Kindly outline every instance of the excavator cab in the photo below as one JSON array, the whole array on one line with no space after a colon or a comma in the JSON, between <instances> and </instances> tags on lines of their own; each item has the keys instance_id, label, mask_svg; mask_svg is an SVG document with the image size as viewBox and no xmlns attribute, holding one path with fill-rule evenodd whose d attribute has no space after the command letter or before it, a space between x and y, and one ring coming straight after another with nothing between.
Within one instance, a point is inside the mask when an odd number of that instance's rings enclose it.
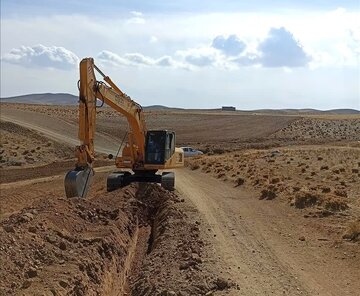
<instances>
[{"instance_id":1,"label":"excavator cab","mask_svg":"<svg viewBox=\"0 0 360 296\"><path fill-rule=\"evenodd\" d=\"M171 131L163 130L158 130L154 131L148 131L146 135L145 150L145 164L155 164L160 165L164 164L174 154L175 150L175 133Z\"/></svg>"}]
</instances>

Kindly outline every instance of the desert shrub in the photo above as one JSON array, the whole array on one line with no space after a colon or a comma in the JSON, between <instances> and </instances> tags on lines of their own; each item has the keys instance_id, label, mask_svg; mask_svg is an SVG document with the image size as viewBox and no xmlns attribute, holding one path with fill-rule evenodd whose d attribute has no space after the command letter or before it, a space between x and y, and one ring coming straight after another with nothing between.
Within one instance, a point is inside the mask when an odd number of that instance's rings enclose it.
<instances>
[{"instance_id":1,"label":"desert shrub","mask_svg":"<svg viewBox=\"0 0 360 296\"><path fill-rule=\"evenodd\" d=\"M273 187L269 186L267 189L263 189L261 192L260 198L258 199L262 200L264 199L268 200L272 200L273 199L277 197L275 196L277 196L275 191Z\"/></svg>"},{"instance_id":2,"label":"desert shrub","mask_svg":"<svg viewBox=\"0 0 360 296\"><path fill-rule=\"evenodd\" d=\"M347 239L353 241L359 241L360 243L360 220L356 220L358 221L354 221L349 224L344 235L343 236L344 239Z\"/></svg>"},{"instance_id":3,"label":"desert shrub","mask_svg":"<svg viewBox=\"0 0 360 296\"><path fill-rule=\"evenodd\" d=\"M217 174L217 178L221 178L225 176L225 173L221 172L220 172Z\"/></svg>"},{"instance_id":4,"label":"desert shrub","mask_svg":"<svg viewBox=\"0 0 360 296\"><path fill-rule=\"evenodd\" d=\"M331 195L329 196L328 194L324 200L323 204L324 208L330 211L336 212L341 211L348 209L348 207L347 203L345 199L341 198Z\"/></svg>"},{"instance_id":5,"label":"desert shrub","mask_svg":"<svg viewBox=\"0 0 360 296\"><path fill-rule=\"evenodd\" d=\"M190 168L191 170L195 170L199 169L200 166L199 165L197 162L192 163L190 164Z\"/></svg>"},{"instance_id":6,"label":"desert shrub","mask_svg":"<svg viewBox=\"0 0 360 296\"><path fill-rule=\"evenodd\" d=\"M327 193L331 192L331 188L329 187L323 187L322 190L323 193Z\"/></svg>"},{"instance_id":7,"label":"desert shrub","mask_svg":"<svg viewBox=\"0 0 360 296\"><path fill-rule=\"evenodd\" d=\"M297 193L294 198L294 206L297 208L301 209L314 206L315 205L320 201L320 196L316 194L308 192L302 191L301 191Z\"/></svg>"},{"instance_id":8,"label":"desert shrub","mask_svg":"<svg viewBox=\"0 0 360 296\"><path fill-rule=\"evenodd\" d=\"M347 197L347 193L346 190L337 189L334 191L335 195L342 197Z\"/></svg>"},{"instance_id":9,"label":"desert shrub","mask_svg":"<svg viewBox=\"0 0 360 296\"><path fill-rule=\"evenodd\" d=\"M244 179L240 177L238 177L235 181L235 187L237 187L243 185L245 183L245 179Z\"/></svg>"},{"instance_id":10,"label":"desert shrub","mask_svg":"<svg viewBox=\"0 0 360 296\"><path fill-rule=\"evenodd\" d=\"M223 148L214 148L212 152L215 154L222 154L226 152Z\"/></svg>"},{"instance_id":11,"label":"desert shrub","mask_svg":"<svg viewBox=\"0 0 360 296\"><path fill-rule=\"evenodd\" d=\"M280 182L280 178L278 177L276 177L272 179L271 182L273 184L279 183Z\"/></svg>"}]
</instances>

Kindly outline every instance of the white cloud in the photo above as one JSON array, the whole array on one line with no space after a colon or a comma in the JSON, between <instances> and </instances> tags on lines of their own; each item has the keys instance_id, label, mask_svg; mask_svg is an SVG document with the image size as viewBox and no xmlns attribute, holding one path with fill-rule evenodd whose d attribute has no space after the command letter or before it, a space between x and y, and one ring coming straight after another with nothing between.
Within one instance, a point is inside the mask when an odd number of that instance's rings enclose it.
<instances>
[{"instance_id":1,"label":"white cloud","mask_svg":"<svg viewBox=\"0 0 360 296\"><path fill-rule=\"evenodd\" d=\"M146 22L142 12L134 11L129 12L131 13L132 17L127 20L127 23L130 24L145 24Z\"/></svg>"},{"instance_id":2,"label":"white cloud","mask_svg":"<svg viewBox=\"0 0 360 296\"><path fill-rule=\"evenodd\" d=\"M110 51L104 50L100 52L97 57L99 61L105 64L108 64L112 66L129 66L131 63L126 59Z\"/></svg>"},{"instance_id":3,"label":"white cloud","mask_svg":"<svg viewBox=\"0 0 360 296\"><path fill-rule=\"evenodd\" d=\"M154 59L151 58L139 53L128 53L124 55L124 57L125 59L134 64L143 65L148 65L146 66L154 65L155 63Z\"/></svg>"},{"instance_id":4,"label":"white cloud","mask_svg":"<svg viewBox=\"0 0 360 296\"><path fill-rule=\"evenodd\" d=\"M170 67L178 67L180 64L174 60L171 56L163 56L155 61L155 64L159 66Z\"/></svg>"},{"instance_id":5,"label":"white cloud","mask_svg":"<svg viewBox=\"0 0 360 296\"><path fill-rule=\"evenodd\" d=\"M176 61L170 56L163 56L157 59L149 57L139 53L127 53L122 56L112 52L108 51L101 51L97 57L100 62L107 65L116 66L114 67L122 66L155 67L153 66L162 67L168 67L177 68L188 69L187 65L178 61Z\"/></svg>"},{"instance_id":6,"label":"white cloud","mask_svg":"<svg viewBox=\"0 0 360 296\"><path fill-rule=\"evenodd\" d=\"M224 36L220 35L215 38L212 43L212 47L217 49L223 52L225 55L236 56L240 54L246 49L246 45L244 41L242 41L239 37L234 34L232 35L231 35L226 38Z\"/></svg>"},{"instance_id":7,"label":"white cloud","mask_svg":"<svg viewBox=\"0 0 360 296\"><path fill-rule=\"evenodd\" d=\"M138 11L131 11L130 13L135 17L142 17L143 15L143 13Z\"/></svg>"},{"instance_id":8,"label":"white cloud","mask_svg":"<svg viewBox=\"0 0 360 296\"><path fill-rule=\"evenodd\" d=\"M151 36L149 40L150 43L154 43L158 42L158 38L155 36Z\"/></svg>"},{"instance_id":9,"label":"white cloud","mask_svg":"<svg viewBox=\"0 0 360 296\"><path fill-rule=\"evenodd\" d=\"M177 56L181 58L185 62L195 66L202 67L214 65L217 59L217 55L216 51L211 49L212 48L205 47L201 47L203 48L192 48L185 50L175 52Z\"/></svg>"},{"instance_id":10,"label":"white cloud","mask_svg":"<svg viewBox=\"0 0 360 296\"><path fill-rule=\"evenodd\" d=\"M63 47L51 46L48 47L40 44L32 47L28 46L22 46L18 48L14 48L8 53L3 56L1 60L12 64L16 64L27 67L31 67L50 68L66 70L72 69L76 67L79 63L79 59L74 53L68 50Z\"/></svg>"},{"instance_id":11,"label":"white cloud","mask_svg":"<svg viewBox=\"0 0 360 296\"><path fill-rule=\"evenodd\" d=\"M259 56L256 54L247 54L236 58L230 59L230 61L241 66L251 66L260 64Z\"/></svg>"},{"instance_id":12,"label":"white cloud","mask_svg":"<svg viewBox=\"0 0 360 296\"><path fill-rule=\"evenodd\" d=\"M227 37L220 35L216 37L212 40L211 46L186 49L188 50L177 51L176 55L180 56L185 62L198 67L212 66L224 69L233 69L237 66L249 66L260 65L264 67L306 67L311 60L311 56L305 52L300 44L289 31L282 27L280 28L271 28L267 36L263 39L258 41L257 45L248 48L246 43L234 34Z\"/></svg>"},{"instance_id":13,"label":"white cloud","mask_svg":"<svg viewBox=\"0 0 360 296\"><path fill-rule=\"evenodd\" d=\"M310 62L311 58L304 50L300 43L295 39L292 33L287 30L283 27L279 28L271 28L267 37L258 45L258 49L260 53L260 60L261 64L265 67L304 67Z\"/></svg>"}]
</instances>

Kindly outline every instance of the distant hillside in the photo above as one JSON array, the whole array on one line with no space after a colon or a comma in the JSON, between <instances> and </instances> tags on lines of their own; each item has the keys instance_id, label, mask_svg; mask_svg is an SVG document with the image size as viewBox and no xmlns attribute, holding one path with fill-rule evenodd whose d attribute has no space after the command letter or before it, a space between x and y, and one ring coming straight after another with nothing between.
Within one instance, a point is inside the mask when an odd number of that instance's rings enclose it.
<instances>
[{"instance_id":1,"label":"distant hillside","mask_svg":"<svg viewBox=\"0 0 360 296\"><path fill-rule=\"evenodd\" d=\"M351 109L334 109L332 110L322 111L326 113L343 114L360 114L360 111L359 110Z\"/></svg>"},{"instance_id":2,"label":"distant hillside","mask_svg":"<svg viewBox=\"0 0 360 296\"><path fill-rule=\"evenodd\" d=\"M67 93L43 93L41 94L33 94L16 96L12 97L2 98L0 100L1 102L12 103L20 103L35 104L58 105L74 105L78 103L78 97Z\"/></svg>"},{"instance_id":3,"label":"distant hillside","mask_svg":"<svg viewBox=\"0 0 360 296\"><path fill-rule=\"evenodd\" d=\"M152 111L161 110L185 110L187 109L179 108L169 107L161 105L152 105L148 106L145 106L144 109L149 111L154 110Z\"/></svg>"},{"instance_id":4,"label":"distant hillside","mask_svg":"<svg viewBox=\"0 0 360 296\"><path fill-rule=\"evenodd\" d=\"M51 105L78 105L78 97L67 93L43 93L41 94L32 94L10 97L4 98L0 98L0 102L13 103L40 104ZM308 108L302 109L266 109L250 110L224 111L227 112L242 112L249 113L272 114L296 115L313 114L339 114L343 115L360 114L360 110L350 109L343 109L321 110L314 109ZM148 111L166 110L181 111L221 111L221 108L207 109L188 109L171 107L160 105L150 105L143 108Z\"/></svg>"},{"instance_id":5,"label":"distant hillside","mask_svg":"<svg viewBox=\"0 0 360 296\"><path fill-rule=\"evenodd\" d=\"M324 110L320 110L307 108L305 109L261 109L250 111L253 112L265 114L267 113L270 114L300 114L298 115L305 114L342 114L340 115L360 114L360 111L355 109L338 109Z\"/></svg>"}]
</instances>

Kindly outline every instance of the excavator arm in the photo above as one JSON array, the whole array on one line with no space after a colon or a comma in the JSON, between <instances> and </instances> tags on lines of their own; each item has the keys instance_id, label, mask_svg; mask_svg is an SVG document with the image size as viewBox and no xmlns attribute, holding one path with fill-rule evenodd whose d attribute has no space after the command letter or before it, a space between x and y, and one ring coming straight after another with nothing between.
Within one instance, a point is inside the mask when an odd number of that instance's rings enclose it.
<instances>
[{"instance_id":1,"label":"excavator arm","mask_svg":"<svg viewBox=\"0 0 360 296\"><path fill-rule=\"evenodd\" d=\"M146 128L141 106L135 102L115 85L109 77L105 75L94 63L93 58L85 58L80 63L79 98L79 135L80 145L76 147L76 151L77 161L75 170L69 172L65 178L65 189L67 197L72 197L76 196L85 197L90 186L92 177L94 175L93 164L95 157L94 141L96 120L96 105L97 99L102 101L126 117L130 128L128 135L128 151L130 151L130 161L136 168L140 168L144 165L145 151L145 140ZM105 82L96 81L95 70L102 76Z\"/></svg>"}]
</instances>

